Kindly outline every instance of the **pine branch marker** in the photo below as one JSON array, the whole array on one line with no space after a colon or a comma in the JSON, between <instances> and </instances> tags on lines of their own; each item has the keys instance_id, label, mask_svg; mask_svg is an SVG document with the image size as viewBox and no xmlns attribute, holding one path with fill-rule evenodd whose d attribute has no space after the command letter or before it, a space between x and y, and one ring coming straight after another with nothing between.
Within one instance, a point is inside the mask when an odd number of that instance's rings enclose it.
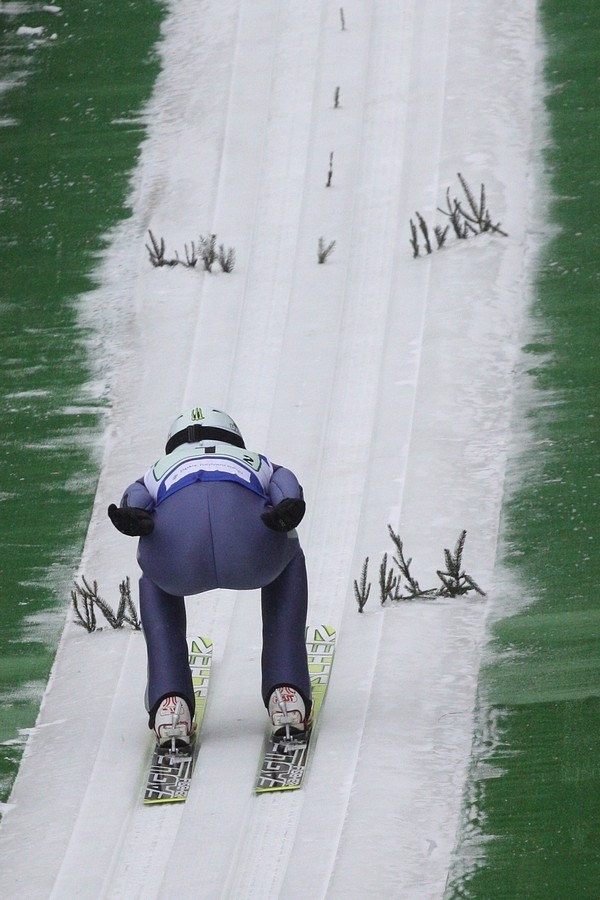
<instances>
[{"instance_id":1,"label":"pine branch marker","mask_svg":"<svg viewBox=\"0 0 600 900\"><path fill-rule=\"evenodd\" d=\"M415 214L417 218L418 223L425 242L425 248L428 254L432 254L432 248L430 240L429 235L428 227L426 222L417 210Z\"/></svg>"},{"instance_id":2,"label":"pine branch marker","mask_svg":"<svg viewBox=\"0 0 600 900\"><path fill-rule=\"evenodd\" d=\"M337 242L334 240L326 244L324 237L320 237L318 243L318 248L317 252L318 258L318 263L322 265L326 261L333 251Z\"/></svg>"},{"instance_id":3,"label":"pine branch marker","mask_svg":"<svg viewBox=\"0 0 600 900\"><path fill-rule=\"evenodd\" d=\"M371 588L371 584L367 581L368 577L368 573L369 557L366 557L361 571L360 582L354 581L354 592L358 607L358 612L363 613L364 607L368 600Z\"/></svg>"},{"instance_id":4,"label":"pine branch marker","mask_svg":"<svg viewBox=\"0 0 600 900\"><path fill-rule=\"evenodd\" d=\"M217 234L200 235L197 247L194 241L184 245L185 260L180 258L178 251L175 251L174 258L168 259L165 255L165 240L161 237L159 242L150 230L149 231L151 245L145 244L151 264L155 267L174 267L180 265L186 268L195 268L200 257L203 262L205 271L211 272L215 261L218 261L223 272L229 273L233 270L235 263L235 248L227 248L221 243L217 251L216 244Z\"/></svg>"},{"instance_id":5,"label":"pine branch marker","mask_svg":"<svg viewBox=\"0 0 600 900\"><path fill-rule=\"evenodd\" d=\"M333 158L334 154L331 151L329 159L329 167L327 180L326 187L330 187L332 182L333 168Z\"/></svg>"},{"instance_id":6,"label":"pine branch marker","mask_svg":"<svg viewBox=\"0 0 600 900\"><path fill-rule=\"evenodd\" d=\"M128 624L135 630L141 630L141 623L136 609L131 599L130 583L129 576L119 585L120 597L119 605L116 612L99 594L97 582L93 582L92 587L83 575L82 578L82 586L74 582L75 589L71 591L72 605L77 618L73 621L78 625L84 628L90 633L96 630L97 624L95 608L99 609L112 628L119 629Z\"/></svg>"},{"instance_id":7,"label":"pine branch marker","mask_svg":"<svg viewBox=\"0 0 600 900\"><path fill-rule=\"evenodd\" d=\"M444 246L450 225L459 241L485 232L490 232L507 237L508 235L501 227L501 222L493 223L487 204L485 185L481 184L478 200L460 171L457 175L466 199L451 198L449 187L446 191L446 209L437 206L437 211L449 219L449 224L444 228L435 225L434 230L438 249ZM427 252L431 252L427 226L420 214L416 213L419 226L425 240ZM411 237L410 242L413 249L413 259L419 255L416 237L416 229L414 223L410 220Z\"/></svg>"},{"instance_id":8,"label":"pine branch marker","mask_svg":"<svg viewBox=\"0 0 600 900\"><path fill-rule=\"evenodd\" d=\"M235 264L235 249L232 247L226 249L223 243L219 245L217 258L223 272L228 273L232 272Z\"/></svg>"},{"instance_id":9,"label":"pine branch marker","mask_svg":"<svg viewBox=\"0 0 600 900\"><path fill-rule=\"evenodd\" d=\"M379 573L380 599L382 607L388 601L396 598L398 583L398 578L394 574L393 567L387 568L388 558L387 553L384 553L380 566Z\"/></svg>"},{"instance_id":10,"label":"pine branch marker","mask_svg":"<svg viewBox=\"0 0 600 900\"><path fill-rule=\"evenodd\" d=\"M166 250L164 238L161 237L160 242L158 242L150 230L148 232L152 244L152 248L145 244L149 254L151 264L155 267L161 267L165 266L172 267L178 264L178 260L167 260L165 257L165 250Z\"/></svg>"},{"instance_id":11,"label":"pine branch marker","mask_svg":"<svg viewBox=\"0 0 600 900\"><path fill-rule=\"evenodd\" d=\"M437 574L441 581L443 586L438 592L438 596L449 597L461 596L471 591L475 591L482 596L486 594L478 585L473 578L461 570L462 558L467 531L463 530L459 536L453 554L446 548L444 552L446 571L437 570Z\"/></svg>"},{"instance_id":12,"label":"pine branch marker","mask_svg":"<svg viewBox=\"0 0 600 900\"><path fill-rule=\"evenodd\" d=\"M74 620L75 624L85 628L88 633L94 632L97 626L94 605L94 599L97 595L97 583L94 581L92 589L84 578L82 578L83 584L83 588L75 582L74 585L75 589L71 591L72 605L77 618ZM80 610L80 602L83 608Z\"/></svg>"},{"instance_id":13,"label":"pine branch marker","mask_svg":"<svg viewBox=\"0 0 600 900\"><path fill-rule=\"evenodd\" d=\"M466 533L465 529L461 532L453 552L447 549L443 552L447 571L437 570L437 574L442 582L442 588L432 588L423 590L410 571L412 559L405 556L403 543L399 535L388 524L388 531L396 552L392 557L392 564L389 565L388 554L384 553L380 564L378 576L381 606L402 601L429 600L439 597L455 597L462 596L472 591L484 597L485 593L473 578L461 569ZM371 585L368 581L368 571L369 557L365 558L361 572L360 580L354 580L354 593L358 606L358 611L362 613L369 596ZM405 578L406 586L403 593L401 586L401 578Z\"/></svg>"},{"instance_id":14,"label":"pine branch marker","mask_svg":"<svg viewBox=\"0 0 600 900\"><path fill-rule=\"evenodd\" d=\"M435 589L430 589L422 590L418 582L412 575L410 571L410 566L412 562L412 558L406 559L404 555L404 550L403 543L398 533L397 535L389 524L388 526L388 532L396 550L396 554L393 559L409 587L409 593L398 598L399 599L406 600L422 598L423 599L433 597L436 593Z\"/></svg>"},{"instance_id":15,"label":"pine branch marker","mask_svg":"<svg viewBox=\"0 0 600 900\"><path fill-rule=\"evenodd\" d=\"M410 219L410 223L411 237L410 241L413 251L413 258L419 257L420 253L417 229L412 219Z\"/></svg>"}]
</instances>

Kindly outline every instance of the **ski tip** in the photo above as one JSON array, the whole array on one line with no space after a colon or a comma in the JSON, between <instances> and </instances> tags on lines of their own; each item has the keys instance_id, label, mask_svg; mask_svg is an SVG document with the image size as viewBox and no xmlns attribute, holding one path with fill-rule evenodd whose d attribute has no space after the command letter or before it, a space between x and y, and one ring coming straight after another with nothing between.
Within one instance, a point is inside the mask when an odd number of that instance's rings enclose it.
<instances>
[{"instance_id":1,"label":"ski tip","mask_svg":"<svg viewBox=\"0 0 600 900\"><path fill-rule=\"evenodd\" d=\"M202 654L211 653L213 648L213 642L207 637L196 637L190 640L190 652L193 654Z\"/></svg>"},{"instance_id":2,"label":"ski tip","mask_svg":"<svg viewBox=\"0 0 600 900\"><path fill-rule=\"evenodd\" d=\"M336 636L336 629L329 625L312 625L307 627L306 632L306 636L307 642L314 643L318 642L327 643L335 642Z\"/></svg>"}]
</instances>

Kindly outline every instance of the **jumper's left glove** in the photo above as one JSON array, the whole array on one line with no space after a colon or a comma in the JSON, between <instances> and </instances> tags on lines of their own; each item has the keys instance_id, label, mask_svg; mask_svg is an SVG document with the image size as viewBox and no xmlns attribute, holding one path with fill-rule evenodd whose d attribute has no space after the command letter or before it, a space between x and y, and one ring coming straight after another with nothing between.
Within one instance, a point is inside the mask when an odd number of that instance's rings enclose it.
<instances>
[{"instance_id":1,"label":"jumper's left glove","mask_svg":"<svg viewBox=\"0 0 600 900\"><path fill-rule=\"evenodd\" d=\"M135 507L118 507L112 503L108 508L108 515L116 529L125 535L132 536L145 536L150 534L154 527L154 522L151 514L146 510Z\"/></svg>"},{"instance_id":2,"label":"jumper's left glove","mask_svg":"<svg viewBox=\"0 0 600 900\"><path fill-rule=\"evenodd\" d=\"M278 503L276 506L261 515L261 519L270 529L280 532L288 532L295 528L301 521L304 516L306 507L304 500L291 498L286 498Z\"/></svg>"}]
</instances>

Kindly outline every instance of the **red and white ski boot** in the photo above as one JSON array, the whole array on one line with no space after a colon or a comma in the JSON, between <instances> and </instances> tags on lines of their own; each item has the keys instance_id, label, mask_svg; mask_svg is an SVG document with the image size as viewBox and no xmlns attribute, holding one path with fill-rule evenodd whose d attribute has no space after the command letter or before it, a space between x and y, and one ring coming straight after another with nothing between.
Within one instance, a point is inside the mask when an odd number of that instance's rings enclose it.
<instances>
[{"instance_id":1,"label":"red and white ski boot","mask_svg":"<svg viewBox=\"0 0 600 900\"><path fill-rule=\"evenodd\" d=\"M288 739L295 735L305 734L310 724L306 712L305 701L297 690L289 686L282 686L274 689L269 700L268 711L273 727L273 736Z\"/></svg>"},{"instance_id":2,"label":"red and white ski boot","mask_svg":"<svg viewBox=\"0 0 600 900\"><path fill-rule=\"evenodd\" d=\"M179 748L187 747L191 742L193 731L193 722L190 710L186 701L177 696L171 696L164 699L157 710L154 726L158 745L174 752Z\"/></svg>"}]
</instances>

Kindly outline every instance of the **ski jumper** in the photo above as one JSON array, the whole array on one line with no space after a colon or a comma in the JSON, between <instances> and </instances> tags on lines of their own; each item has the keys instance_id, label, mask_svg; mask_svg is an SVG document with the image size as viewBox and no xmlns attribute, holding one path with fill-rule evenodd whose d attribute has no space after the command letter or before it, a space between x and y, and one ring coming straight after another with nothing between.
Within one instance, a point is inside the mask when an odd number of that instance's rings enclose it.
<instances>
[{"instance_id":1,"label":"ski jumper","mask_svg":"<svg viewBox=\"0 0 600 900\"><path fill-rule=\"evenodd\" d=\"M289 684L297 689L310 707L310 684L305 643L308 590L305 559L295 530L285 533L270 530L259 517L285 498L302 499L302 489L292 471L272 464L265 456L224 442L204 440L179 446L152 466L142 477L127 488L119 505L151 511L155 529L139 539L137 558L143 573L139 581L140 612L148 653L148 678L146 702L151 728L160 702L169 695L180 695L194 712L194 699L187 650L185 596L220 588L239 590L261 589L263 636L262 665L262 695L266 706L273 688Z\"/></svg>"}]
</instances>

